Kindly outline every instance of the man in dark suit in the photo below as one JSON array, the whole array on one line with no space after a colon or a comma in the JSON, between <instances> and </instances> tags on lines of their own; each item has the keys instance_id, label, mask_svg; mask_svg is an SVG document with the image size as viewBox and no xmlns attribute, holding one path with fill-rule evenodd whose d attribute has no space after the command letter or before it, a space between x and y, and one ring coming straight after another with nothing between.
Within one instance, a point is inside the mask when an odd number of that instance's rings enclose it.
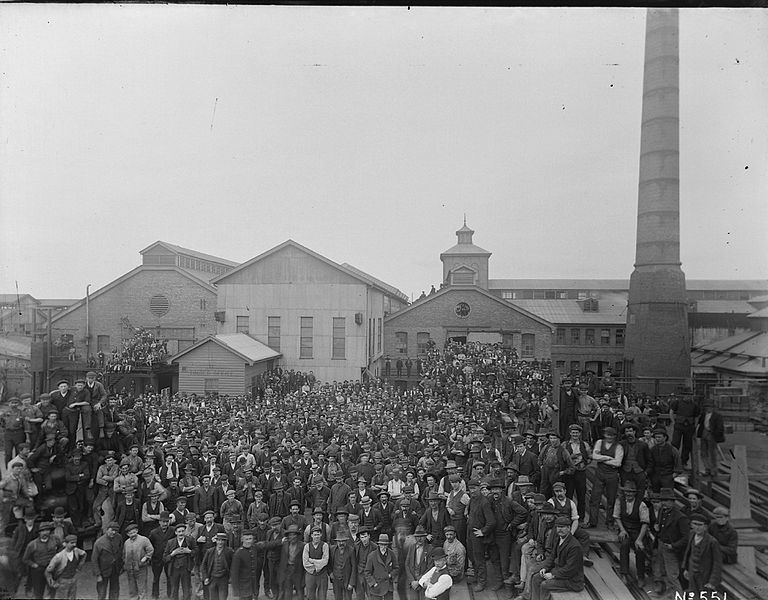
<instances>
[{"instance_id":1,"label":"man in dark suit","mask_svg":"<svg viewBox=\"0 0 768 600\"><path fill-rule=\"evenodd\" d=\"M186 530L186 523L177 523L174 528L175 536L167 542L163 555L163 559L168 566L167 574L171 587L170 600L178 600L179 588L181 586L184 600L191 597L191 574L195 566L197 549L196 541L185 534Z\"/></svg>"},{"instance_id":2,"label":"man in dark suit","mask_svg":"<svg viewBox=\"0 0 768 600\"><path fill-rule=\"evenodd\" d=\"M481 492L481 482L475 479L469 481L470 501L468 508L467 531L467 544L470 557L475 569L476 581L474 588L476 593L483 591L487 583L487 568L485 555L487 547L494 539L493 533L496 525L496 519L489 500Z\"/></svg>"},{"instance_id":3,"label":"man in dark suit","mask_svg":"<svg viewBox=\"0 0 768 600\"><path fill-rule=\"evenodd\" d=\"M303 555L304 543L300 539L300 530L295 524L289 526L285 533L288 539L282 546L278 574L279 580L279 600L291 600L294 588L296 591L298 600L304 600L305 572L302 555Z\"/></svg>"},{"instance_id":4,"label":"man in dark suit","mask_svg":"<svg viewBox=\"0 0 768 600\"><path fill-rule=\"evenodd\" d=\"M533 575L531 589L531 600L549 600L553 591L580 591L584 589L583 553L581 545L571 534L571 519L565 516L559 516L554 522L559 540L554 549L553 555L545 560L540 571Z\"/></svg>"},{"instance_id":5,"label":"man in dark suit","mask_svg":"<svg viewBox=\"0 0 768 600\"><path fill-rule=\"evenodd\" d=\"M693 597L699 597L701 591L709 592L719 589L721 583L722 569L722 556L719 543L708 531L709 518L702 513L695 513L689 516L692 534L689 538L682 562L683 575L688 580L687 592L693 592Z\"/></svg>"},{"instance_id":6,"label":"man in dark suit","mask_svg":"<svg viewBox=\"0 0 768 600\"><path fill-rule=\"evenodd\" d=\"M203 557L200 574L203 584L207 590L208 600L226 600L228 592L229 580L233 554L233 550L226 546L227 534L222 532L215 536L215 546L208 548Z\"/></svg>"}]
</instances>

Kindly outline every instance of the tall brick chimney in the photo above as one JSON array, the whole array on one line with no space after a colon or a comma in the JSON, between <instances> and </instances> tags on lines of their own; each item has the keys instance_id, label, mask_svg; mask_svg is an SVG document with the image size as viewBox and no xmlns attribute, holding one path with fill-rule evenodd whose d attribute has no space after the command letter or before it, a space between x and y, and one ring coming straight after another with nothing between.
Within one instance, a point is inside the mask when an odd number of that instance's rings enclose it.
<instances>
[{"instance_id":1,"label":"tall brick chimney","mask_svg":"<svg viewBox=\"0 0 768 600\"><path fill-rule=\"evenodd\" d=\"M625 348L626 374L634 379L633 386L646 391L669 392L690 382L690 354L685 277L680 263L679 164L679 33L677 9L647 9L640 153L637 230L635 267L630 279L626 344Z\"/></svg>"}]
</instances>

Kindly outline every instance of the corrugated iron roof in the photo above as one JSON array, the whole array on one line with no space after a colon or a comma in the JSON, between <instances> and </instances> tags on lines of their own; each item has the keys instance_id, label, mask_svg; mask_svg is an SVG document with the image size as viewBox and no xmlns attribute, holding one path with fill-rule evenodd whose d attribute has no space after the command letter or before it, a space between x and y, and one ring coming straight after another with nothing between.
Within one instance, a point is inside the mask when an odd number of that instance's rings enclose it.
<instances>
[{"instance_id":1,"label":"corrugated iron roof","mask_svg":"<svg viewBox=\"0 0 768 600\"><path fill-rule=\"evenodd\" d=\"M721 314L725 313L744 314L748 314L754 312L754 307L748 301L734 300L696 300L695 303L696 306L695 313L716 313Z\"/></svg>"},{"instance_id":2,"label":"corrugated iron roof","mask_svg":"<svg viewBox=\"0 0 768 600\"><path fill-rule=\"evenodd\" d=\"M0 336L0 354L10 356L27 360L31 360L31 348L32 338L24 338L26 337L17 338L4 336Z\"/></svg>"},{"instance_id":3,"label":"corrugated iron roof","mask_svg":"<svg viewBox=\"0 0 768 600\"><path fill-rule=\"evenodd\" d=\"M577 290L629 290L629 279L578 279L553 278L549 279L489 279L489 289L559 289L566 290L570 289ZM768 280L757 279L751 280L724 280L708 279L704 280L690 279L685 282L688 291L768 291Z\"/></svg>"},{"instance_id":4,"label":"corrugated iron roof","mask_svg":"<svg viewBox=\"0 0 768 600\"><path fill-rule=\"evenodd\" d=\"M239 265L239 263L215 256L206 254L198 251L171 244L167 242L159 240L140 251L140 254L144 254L148 250L156 245L160 244L180 254L184 254L192 257L234 267Z\"/></svg>"},{"instance_id":5,"label":"corrugated iron roof","mask_svg":"<svg viewBox=\"0 0 768 600\"><path fill-rule=\"evenodd\" d=\"M621 325L626 324L626 297L620 294L608 294L599 300L598 312L585 312L578 300L506 300L510 303L525 309L554 324L588 324Z\"/></svg>"},{"instance_id":6,"label":"corrugated iron roof","mask_svg":"<svg viewBox=\"0 0 768 600\"><path fill-rule=\"evenodd\" d=\"M768 307L765 307L765 308L755 311L748 315L748 318L768 318Z\"/></svg>"},{"instance_id":7,"label":"corrugated iron roof","mask_svg":"<svg viewBox=\"0 0 768 600\"><path fill-rule=\"evenodd\" d=\"M257 362L281 356L281 353L274 350L248 335L241 333L235 333L233 334L219 334L214 337L224 344L242 355L247 357L253 362Z\"/></svg>"}]
</instances>

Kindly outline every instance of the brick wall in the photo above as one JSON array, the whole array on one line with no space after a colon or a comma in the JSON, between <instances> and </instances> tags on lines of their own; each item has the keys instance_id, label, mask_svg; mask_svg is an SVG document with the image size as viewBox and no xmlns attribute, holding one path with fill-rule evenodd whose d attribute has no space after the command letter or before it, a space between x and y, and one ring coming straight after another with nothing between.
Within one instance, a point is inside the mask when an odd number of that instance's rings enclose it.
<instances>
[{"instance_id":1,"label":"brick wall","mask_svg":"<svg viewBox=\"0 0 768 600\"><path fill-rule=\"evenodd\" d=\"M194 328L194 336L197 340L216 333L214 318L216 307L216 294L207 287L197 283L174 269L165 269L154 267L142 267L133 275L102 294L95 293L91 295L90 306L91 354L96 355L98 335L109 335L111 348L119 347L123 333L121 318L128 317L132 325L148 327ZM86 307L82 304L52 323L53 340L63 333L73 334L78 355L85 357ZM156 295L164 295L169 301L168 313L159 317L150 312L150 299Z\"/></svg>"}]
</instances>

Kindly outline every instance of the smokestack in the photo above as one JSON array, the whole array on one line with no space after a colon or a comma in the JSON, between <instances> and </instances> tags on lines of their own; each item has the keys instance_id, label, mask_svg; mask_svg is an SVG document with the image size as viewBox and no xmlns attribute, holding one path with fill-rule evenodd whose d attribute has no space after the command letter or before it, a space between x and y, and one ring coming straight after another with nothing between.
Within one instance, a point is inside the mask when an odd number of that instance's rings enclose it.
<instances>
[{"instance_id":1,"label":"smokestack","mask_svg":"<svg viewBox=\"0 0 768 600\"><path fill-rule=\"evenodd\" d=\"M678 385L687 385L690 377L690 350L684 273L681 269L679 242L679 33L677 9L647 9L639 175L637 230L635 267L630 279L626 349L627 375L640 381L634 383L641 388L653 386L659 392L673 391Z\"/></svg>"}]
</instances>

